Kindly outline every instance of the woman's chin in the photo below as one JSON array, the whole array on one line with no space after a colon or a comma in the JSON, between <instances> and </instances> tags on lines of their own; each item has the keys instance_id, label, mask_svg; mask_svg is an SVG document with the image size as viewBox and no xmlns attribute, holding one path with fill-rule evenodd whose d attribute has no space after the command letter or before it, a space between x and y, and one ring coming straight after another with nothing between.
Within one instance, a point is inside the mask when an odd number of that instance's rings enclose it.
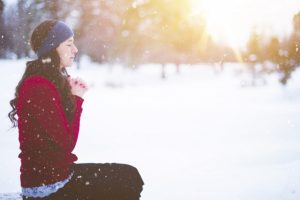
<instances>
[{"instance_id":1,"label":"woman's chin","mask_svg":"<svg viewBox=\"0 0 300 200\"><path fill-rule=\"evenodd\" d=\"M74 60L70 60L66 65L66 67L70 67L74 64Z\"/></svg>"},{"instance_id":2,"label":"woman's chin","mask_svg":"<svg viewBox=\"0 0 300 200\"><path fill-rule=\"evenodd\" d=\"M69 63L69 66L72 66L74 63L74 59L71 59Z\"/></svg>"},{"instance_id":3,"label":"woman's chin","mask_svg":"<svg viewBox=\"0 0 300 200\"><path fill-rule=\"evenodd\" d=\"M70 67L74 64L73 63L73 62L66 64L65 64L61 66L61 68L65 68Z\"/></svg>"}]
</instances>

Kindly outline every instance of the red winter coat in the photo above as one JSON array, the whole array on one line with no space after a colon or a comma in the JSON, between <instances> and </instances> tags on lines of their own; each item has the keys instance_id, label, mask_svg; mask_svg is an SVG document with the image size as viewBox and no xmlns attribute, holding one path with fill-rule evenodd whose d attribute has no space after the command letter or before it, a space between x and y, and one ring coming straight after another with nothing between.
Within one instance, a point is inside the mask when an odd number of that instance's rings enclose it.
<instances>
[{"instance_id":1,"label":"red winter coat","mask_svg":"<svg viewBox=\"0 0 300 200\"><path fill-rule=\"evenodd\" d=\"M79 130L83 99L79 96L75 96L76 102L76 109L73 119L69 122L65 114L64 110L58 90L54 84L42 76L35 75L25 79L20 87L16 110L17 108L20 149L21 153L18 155L21 160L20 177L22 187L34 187L51 184L66 179L70 174L70 167L77 159L76 155L71 153L75 146L77 141Z\"/></svg>"}]
</instances>

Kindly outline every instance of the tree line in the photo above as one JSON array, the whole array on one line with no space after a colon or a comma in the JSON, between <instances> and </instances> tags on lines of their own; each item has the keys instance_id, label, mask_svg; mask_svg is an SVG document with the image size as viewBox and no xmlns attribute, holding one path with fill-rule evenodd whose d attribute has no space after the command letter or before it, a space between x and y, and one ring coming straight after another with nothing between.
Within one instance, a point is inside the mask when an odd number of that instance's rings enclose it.
<instances>
[{"instance_id":1,"label":"tree line","mask_svg":"<svg viewBox=\"0 0 300 200\"><path fill-rule=\"evenodd\" d=\"M296 68L300 66L300 12L294 15L292 22L293 26L293 30L291 34L285 38L281 40L276 36L270 37L266 37L257 33L253 32L250 37L247 46L246 51L243 52L243 57L246 62L252 64L252 68L255 63L263 63L261 71L264 73L269 73L278 72L282 74L280 79L281 83L286 84L290 77L292 73Z\"/></svg>"},{"instance_id":2,"label":"tree line","mask_svg":"<svg viewBox=\"0 0 300 200\"><path fill-rule=\"evenodd\" d=\"M33 56L29 43L30 34L34 27L44 19L57 19L65 21L74 28L76 44L80 50L79 59L81 55L88 55L93 61L114 63L119 62L129 67L136 67L141 64L150 62L164 64L169 63L182 64L190 64L207 62L213 63L233 62L238 61L252 64L270 62L274 65L264 65L264 73L279 72L283 74L281 82L286 83L291 74L300 63L300 12L294 15L293 22L293 33L281 41L275 36L271 38L266 38L254 32L250 37L246 49L241 52L242 60L238 59L233 49L223 44L217 44L208 33L205 17L200 15L190 15L191 9L188 1L176 0L117 0L113 1L101 0L53 0L49 1L35 0L19 0L13 5L6 5L0 0L0 58L20 58Z\"/></svg>"}]
</instances>

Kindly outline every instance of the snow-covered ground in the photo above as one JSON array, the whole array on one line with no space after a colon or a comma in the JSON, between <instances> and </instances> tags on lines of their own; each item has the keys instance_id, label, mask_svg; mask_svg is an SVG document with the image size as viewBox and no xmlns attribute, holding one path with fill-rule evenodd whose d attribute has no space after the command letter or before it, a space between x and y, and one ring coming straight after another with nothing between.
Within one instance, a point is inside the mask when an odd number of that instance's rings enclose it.
<instances>
[{"instance_id":1,"label":"snow-covered ground","mask_svg":"<svg viewBox=\"0 0 300 200\"><path fill-rule=\"evenodd\" d=\"M107 65L97 65L85 60L82 64L82 69L78 70L74 67L68 71L73 76L83 77L91 88L85 96L81 125L80 136L74 153L79 157L78 162L114 162L131 164L138 168L145 182L141 200L197 200L201 199L210 200L300 200L300 70L296 71L286 88L277 83L278 76L274 75L267 77L265 86L246 87L251 79L246 73L236 77L236 70L245 66L237 64L226 64L224 73L217 73L208 65L182 66L180 75L176 74L173 66L167 66L167 80L160 80L160 67L156 65L147 65L132 71L115 65L111 71ZM7 114L10 110L9 101L13 96L14 90L24 70L25 60L14 61L0 60L1 93L0 160L0 193L20 192L19 171L20 167L17 129L11 129Z\"/></svg>"}]
</instances>

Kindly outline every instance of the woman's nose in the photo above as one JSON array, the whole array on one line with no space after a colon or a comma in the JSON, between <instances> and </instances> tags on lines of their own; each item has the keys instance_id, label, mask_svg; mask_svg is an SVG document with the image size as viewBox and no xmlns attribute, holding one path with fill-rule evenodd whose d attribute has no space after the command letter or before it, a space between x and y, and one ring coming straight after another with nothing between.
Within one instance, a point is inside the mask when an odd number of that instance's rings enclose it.
<instances>
[{"instance_id":1,"label":"woman's nose","mask_svg":"<svg viewBox=\"0 0 300 200\"><path fill-rule=\"evenodd\" d=\"M74 44L73 52L76 53L78 52L78 50L76 46Z\"/></svg>"}]
</instances>

